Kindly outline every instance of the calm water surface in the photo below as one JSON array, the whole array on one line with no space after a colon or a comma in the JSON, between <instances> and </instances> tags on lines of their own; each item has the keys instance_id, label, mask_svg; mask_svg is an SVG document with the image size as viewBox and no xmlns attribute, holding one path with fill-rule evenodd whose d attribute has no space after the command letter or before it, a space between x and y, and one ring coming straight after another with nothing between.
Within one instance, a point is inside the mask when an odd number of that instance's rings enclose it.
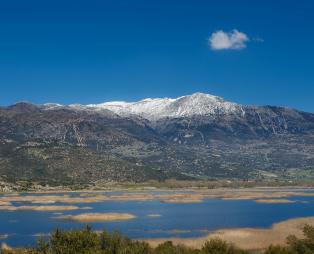
<instances>
[{"instance_id":1,"label":"calm water surface","mask_svg":"<svg viewBox=\"0 0 314 254\"><path fill-rule=\"evenodd\" d=\"M157 201L106 201L98 203L85 204L77 204L81 207L90 206L93 210L79 210L62 212L63 215L97 212L116 212L131 213L137 216L135 220L116 222L88 223L96 230L100 230L105 229L109 231L118 230L124 234L132 238L148 238L171 237L175 236L180 237L192 237L206 235L210 231L224 228L245 227L269 227L274 223L293 218L310 216L314 216L314 197L294 197L288 199L308 202L303 202L284 204L265 204L257 203L252 200L232 200L208 199L201 203L187 204L174 204ZM87 223L80 223L68 220L60 220L53 217L60 216L53 213L55 212L25 211L0 211L0 235L9 235L6 239L0 241L5 242L12 246L24 246L33 245L38 238L37 234L46 234L57 228L68 229L81 228ZM162 217L152 218L147 216L150 214L160 214ZM25 203L19 202L12 203L15 205L25 205Z\"/></svg>"}]
</instances>

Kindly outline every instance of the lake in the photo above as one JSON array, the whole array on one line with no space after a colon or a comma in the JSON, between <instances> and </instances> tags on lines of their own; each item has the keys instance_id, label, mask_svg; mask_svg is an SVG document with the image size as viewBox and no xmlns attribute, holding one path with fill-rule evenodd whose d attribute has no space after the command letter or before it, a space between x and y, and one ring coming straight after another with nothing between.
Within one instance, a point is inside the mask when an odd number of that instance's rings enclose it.
<instances>
[{"instance_id":1,"label":"lake","mask_svg":"<svg viewBox=\"0 0 314 254\"><path fill-rule=\"evenodd\" d=\"M298 201L295 203L281 203L276 204L258 203L253 200L226 200L215 198L208 198L199 203L168 203L157 200L131 201L106 201L91 203L82 203L74 204L80 207L90 207L90 210L80 210L56 212L38 211L12 211L0 210L0 235L7 235L6 239L0 240L12 246L29 246L34 244L38 238L38 235L46 235L57 228L68 229L82 228L86 224L91 225L94 230L101 230L105 229L109 231L118 230L133 239L170 237L193 237L207 235L208 233L218 229L227 228L252 227L265 228L269 227L274 223L293 218L314 216L314 197L308 196L295 196L286 198L293 201ZM130 213L135 215L136 219L125 221L117 221L89 223L76 222L72 220L62 220L55 218L61 215L74 215L87 212L90 213L105 213L109 212L120 213ZM28 202L12 202L12 205L19 206L24 205ZM71 193L70 195L74 197L79 195L79 193ZM62 205L61 201L53 205ZM48 195L63 195L61 193ZM160 216L150 217L151 214ZM26 196L31 194L22 194Z\"/></svg>"}]
</instances>

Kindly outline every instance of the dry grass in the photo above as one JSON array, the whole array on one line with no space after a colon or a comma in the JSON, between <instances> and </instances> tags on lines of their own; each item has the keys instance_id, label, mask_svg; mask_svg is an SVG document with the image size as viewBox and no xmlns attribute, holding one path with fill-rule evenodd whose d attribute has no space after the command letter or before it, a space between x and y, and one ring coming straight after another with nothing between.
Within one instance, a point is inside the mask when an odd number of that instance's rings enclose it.
<instances>
[{"instance_id":1,"label":"dry grass","mask_svg":"<svg viewBox=\"0 0 314 254\"><path fill-rule=\"evenodd\" d=\"M201 202L205 199L216 198L230 200L249 200L272 199L285 199L289 197L300 196L314 196L314 193L304 192L305 190L273 188L269 189L265 188L235 189L227 189L222 188L218 189L190 189L186 190L178 189L174 190L170 193L165 191L158 190L158 192L147 190L139 191L135 192L127 191L121 194L104 193L94 192L88 192L80 193L79 196L71 196L70 193L65 195L55 195L51 194L43 195L28 195L24 196L14 195L10 195L0 196L0 204L9 205L5 203L16 202L29 202L35 204L53 204L57 202L77 204L75 203L93 203L107 201L143 201L158 200L169 203L197 203Z\"/></svg>"},{"instance_id":2,"label":"dry grass","mask_svg":"<svg viewBox=\"0 0 314 254\"><path fill-rule=\"evenodd\" d=\"M125 194L115 195L111 195L109 196L109 200L114 201L147 201L156 199L156 196L151 193L123 193Z\"/></svg>"},{"instance_id":3,"label":"dry grass","mask_svg":"<svg viewBox=\"0 0 314 254\"><path fill-rule=\"evenodd\" d=\"M154 192L146 192L144 191L140 193L125 193L118 195L110 195L109 193L108 199L112 201L140 201L159 200L163 202L172 203L198 203L203 201L204 199L217 198L229 200L244 200L267 199L285 199L289 197L300 196L314 196L314 193L310 193L302 191L294 190L283 190L279 188L278 189L274 188L270 189L260 188L252 188L250 189L203 189L175 190L171 193L164 193L154 194Z\"/></svg>"},{"instance_id":4,"label":"dry grass","mask_svg":"<svg viewBox=\"0 0 314 254\"><path fill-rule=\"evenodd\" d=\"M192 192L187 193L183 192L184 193L177 192L173 192L175 193L167 194L161 194L156 197L158 199L166 203L201 203L205 197L204 195L198 193Z\"/></svg>"},{"instance_id":5,"label":"dry grass","mask_svg":"<svg viewBox=\"0 0 314 254\"><path fill-rule=\"evenodd\" d=\"M77 210L82 208L75 206L0 206L0 210L15 211L27 210L38 211L64 211Z\"/></svg>"},{"instance_id":6,"label":"dry grass","mask_svg":"<svg viewBox=\"0 0 314 254\"><path fill-rule=\"evenodd\" d=\"M54 204L57 202L54 200L45 200L47 201L41 200L35 200L30 203L35 204Z\"/></svg>"},{"instance_id":7,"label":"dry grass","mask_svg":"<svg viewBox=\"0 0 314 254\"><path fill-rule=\"evenodd\" d=\"M286 245L286 238L290 235L296 235L298 238L303 236L302 230L305 224L314 225L314 217L309 217L307 218L303 218L293 219L278 223L274 224L271 228L267 229L243 228L229 229L219 230L204 237L194 238L173 238L153 239L145 240L153 246L157 246L159 244L170 240L177 244L183 244L189 247L194 248L199 248L208 240L218 238L228 242L230 242L243 249L248 250L260 250L264 249L272 244Z\"/></svg>"},{"instance_id":8,"label":"dry grass","mask_svg":"<svg viewBox=\"0 0 314 254\"><path fill-rule=\"evenodd\" d=\"M6 201L0 201L0 206L7 206L11 205L11 203Z\"/></svg>"},{"instance_id":9,"label":"dry grass","mask_svg":"<svg viewBox=\"0 0 314 254\"><path fill-rule=\"evenodd\" d=\"M63 203L91 203L100 202L108 200L108 197L104 195L95 195L91 197L73 197L69 195L28 195L24 196L1 196L0 198L0 202L28 202L36 204L44 204L60 202Z\"/></svg>"},{"instance_id":10,"label":"dry grass","mask_svg":"<svg viewBox=\"0 0 314 254\"><path fill-rule=\"evenodd\" d=\"M84 214L74 215L70 215L55 217L58 219L67 219L76 221L81 222L97 222L116 221L121 221L130 220L136 218L136 216L132 214L126 213L82 213Z\"/></svg>"},{"instance_id":11,"label":"dry grass","mask_svg":"<svg viewBox=\"0 0 314 254\"><path fill-rule=\"evenodd\" d=\"M259 199L254 201L258 203L274 204L280 204L291 203L295 203L299 201L297 201L286 199Z\"/></svg>"}]
</instances>

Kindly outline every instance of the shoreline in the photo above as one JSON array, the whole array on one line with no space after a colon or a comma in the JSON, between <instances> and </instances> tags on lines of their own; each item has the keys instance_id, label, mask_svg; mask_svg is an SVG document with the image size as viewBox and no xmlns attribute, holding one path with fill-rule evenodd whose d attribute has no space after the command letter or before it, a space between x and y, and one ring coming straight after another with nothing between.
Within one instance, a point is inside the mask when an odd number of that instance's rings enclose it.
<instances>
[{"instance_id":1,"label":"shoreline","mask_svg":"<svg viewBox=\"0 0 314 254\"><path fill-rule=\"evenodd\" d=\"M259 191L269 192L278 191L286 192L295 190L300 191L305 191L314 190L314 186L308 187L310 186L296 186L292 185L293 186L265 186L243 187L219 187L215 188L199 187L178 187L174 188L164 187L145 188L141 187L135 188L115 188L93 189L71 190L67 189L43 190L36 191L38 190L19 191L7 192L0 192L0 197L4 195L7 196L12 196L24 194L49 194L54 193L58 194L66 193L64 194L71 193L102 193L123 192L127 193L132 192L146 192L144 193L153 192L184 192L207 191L233 191L237 192L254 191L254 192Z\"/></svg>"},{"instance_id":2,"label":"shoreline","mask_svg":"<svg viewBox=\"0 0 314 254\"><path fill-rule=\"evenodd\" d=\"M208 233L204 236L196 237L174 237L152 238L132 238L132 240L145 242L155 249L159 245L164 243L170 241L175 245L181 245L193 249L200 249L208 240L218 239L243 250L257 252L263 251L268 247L272 245L287 246L287 237L293 235L300 239L304 238L303 227L306 225L314 226L314 216L308 217L301 217L278 222L267 228L249 228L247 227L218 229L213 231L199 230ZM73 218L59 218L62 219L67 219L76 220L81 222L102 221L122 221L135 219L136 216L129 214L109 213L99 214L85 214L82 216L72 216ZM174 233L188 232L189 231L172 229L167 231ZM3 233L0 237L4 244L9 235ZM97 233L102 233L98 229ZM43 233L38 233L39 237Z\"/></svg>"},{"instance_id":3,"label":"shoreline","mask_svg":"<svg viewBox=\"0 0 314 254\"><path fill-rule=\"evenodd\" d=\"M263 250L271 245L275 245L286 246L286 238L290 235L294 235L299 238L303 238L303 227L306 225L314 226L314 217L301 217L299 218L291 219L275 223L270 228L240 228L220 229L210 233L205 236L197 237L189 237L185 238L175 237L158 238L142 239L138 239L146 242L153 247L155 247L167 241L172 241L176 245L182 245L194 249L199 249L204 245L206 241L213 239L219 239L235 245L235 246L244 250L253 251L259 251Z\"/></svg>"},{"instance_id":4,"label":"shoreline","mask_svg":"<svg viewBox=\"0 0 314 254\"><path fill-rule=\"evenodd\" d=\"M165 191L180 190L184 191L189 190L229 190L250 190L255 189L266 190L271 191L272 189L289 190L294 189L305 190L309 190L313 189L314 191L314 186L298 185L276 186L259 186L245 187L241 186L237 187L229 186L231 187L219 187L209 188L205 186L203 187L165 187L143 186L140 185L136 187L117 187L107 188L87 189L89 188L73 190L66 188L62 189L56 188L57 189L41 190L34 190L20 191L4 192L0 192L0 195L5 194L16 194L27 193L25 194L34 193L42 194L47 193L78 193L95 192L93 193L102 192L111 192L120 191L124 192L133 191L141 191L145 192L154 191Z\"/></svg>"},{"instance_id":5,"label":"shoreline","mask_svg":"<svg viewBox=\"0 0 314 254\"><path fill-rule=\"evenodd\" d=\"M279 204L297 202L297 201L288 200L288 198L299 197L314 196L314 189L310 188L290 187L292 188L283 187L277 187L265 188L255 187L253 188L227 188L207 189L203 188L175 189L148 189L143 190L125 189L100 191L102 190L92 191L88 190L82 191L37 192L10 193L0 195L0 206L8 205L13 202L27 202L39 205L46 205L58 202L69 204L82 203L93 203L109 201L153 201L157 200L161 202L170 203L201 203L208 199L237 200L253 200L258 203L268 203Z\"/></svg>"},{"instance_id":6,"label":"shoreline","mask_svg":"<svg viewBox=\"0 0 314 254\"><path fill-rule=\"evenodd\" d=\"M47 187L35 184L31 187L27 189L20 188L16 189L12 189L5 191L0 191L0 195L3 194L39 193L66 193L89 192L101 192L124 191L124 192L131 191L158 191L181 190L198 190L213 189L211 190L220 189L262 189L266 190L275 189L302 189L306 190L314 188L314 181L310 182L304 181L292 183L282 182L253 182L255 181L244 182L237 180L227 180L229 179L212 181L181 181L168 179L170 180L160 183L156 182L130 183L100 183L102 184L93 183L82 188L70 185L50 186ZM1 182L9 185L15 184L8 182Z\"/></svg>"},{"instance_id":7,"label":"shoreline","mask_svg":"<svg viewBox=\"0 0 314 254\"><path fill-rule=\"evenodd\" d=\"M137 217L133 214L129 213L114 213L110 212L112 213L85 213L74 215L63 215L55 217L54 218L61 220L71 220L73 221L86 223L91 222L101 222L120 221L125 221L134 219Z\"/></svg>"}]
</instances>

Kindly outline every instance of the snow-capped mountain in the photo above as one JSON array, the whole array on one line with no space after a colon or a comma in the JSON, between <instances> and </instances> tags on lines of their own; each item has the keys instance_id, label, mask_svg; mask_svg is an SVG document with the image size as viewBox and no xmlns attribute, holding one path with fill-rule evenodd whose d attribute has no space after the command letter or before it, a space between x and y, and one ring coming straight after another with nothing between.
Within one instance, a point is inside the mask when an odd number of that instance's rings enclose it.
<instances>
[{"instance_id":1,"label":"snow-capped mountain","mask_svg":"<svg viewBox=\"0 0 314 254\"><path fill-rule=\"evenodd\" d=\"M69 107L78 110L83 110L85 109L98 111L105 110L109 110L121 116L126 116L135 115L140 116L149 120L157 120L163 118L172 118L187 117L195 115L206 115L229 114L244 114L242 106L235 103L225 101L220 97L202 93L193 93L195 94L180 97L175 99L171 98L149 98L134 102L116 101L97 104L82 105L78 104L69 105ZM54 109L60 106L59 104L48 104L46 109Z\"/></svg>"},{"instance_id":2,"label":"snow-capped mountain","mask_svg":"<svg viewBox=\"0 0 314 254\"><path fill-rule=\"evenodd\" d=\"M23 102L6 107L0 107L0 174L12 179L29 179L41 181L74 182L91 182L103 179L107 181L144 181L152 179L157 180L175 177L186 179L186 177L217 178L229 177L243 179L265 177L259 172L271 172L271 174L287 174L287 179L299 176L296 172L300 169L300 177L314 168L314 114L287 108L272 106L244 106L226 101L219 97L200 93L176 98L145 99L137 102L109 102L92 105L83 105L79 104L65 105L50 103L39 105Z\"/></svg>"}]
</instances>

